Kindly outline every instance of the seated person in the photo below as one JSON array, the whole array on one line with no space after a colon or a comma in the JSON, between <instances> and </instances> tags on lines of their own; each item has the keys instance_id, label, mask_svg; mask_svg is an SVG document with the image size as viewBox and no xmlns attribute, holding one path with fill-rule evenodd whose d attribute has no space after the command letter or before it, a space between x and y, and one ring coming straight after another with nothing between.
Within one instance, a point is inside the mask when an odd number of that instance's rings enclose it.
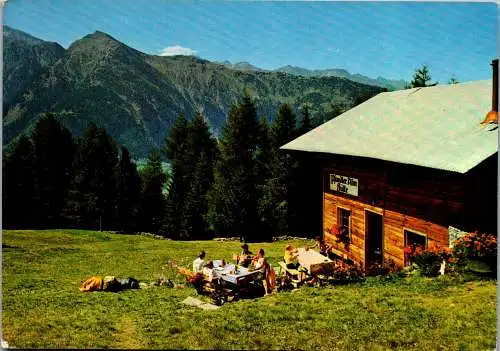
<instances>
[{"instance_id":1,"label":"seated person","mask_svg":"<svg viewBox=\"0 0 500 351\"><path fill-rule=\"evenodd\" d=\"M272 293L276 285L276 281L275 272L267 262L265 258L265 254L264 249L260 248L257 255L253 258L252 262L255 269L260 271L264 274L262 277L265 291L265 295Z\"/></svg>"},{"instance_id":2,"label":"seated person","mask_svg":"<svg viewBox=\"0 0 500 351\"><path fill-rule=\"evenodd\" d=\"M285 263L288 269L298 269L299 265L297 258L298 256L298 251L291 245L287 245L285 249L284 258Z\"/></svg>"},{"instance_id":3,"label":"seated person","mask_svg":"<svg viewBox=\"0 0 500 351\"><path fill-rule=\"evenodd\" d=\"M241 246L242 250L242 251L239 255L235 255L234 258L235 259L237 264L242 266L243 267L247 268L252 262L252 256L253 254L249 249L248 245L246 243Z\"/></svg>"},{"instance_id":4,"label":"seated person","mask_svg":"<svg viewBox=\"0 0 500 351\"><path fill-rule=\"evenodd\" d=\"M255 270L259 270L264 271L266 268L266 264L265 253L263 249L261 247L258 252L256 256L252 259L252 263L255 269Z\"/></svg>"},{"instance_id":5,"label":"seated person","mask_svg":"<svg viewBox=\"0 0 500 351\"><path fill-rule=\"evenodd\" d=\"M205 251L201 251L199 254L198 258L193 261L193 273L202 273L203 268L205 264L205 263L204 259L206 255Z\"/></svg>"},{"instance_id":6,"label":"seated person","mask_svg":"<svg viewBox=\"0 0 500 351\"><path fill-rule=\"evenodd\" d=\"M315 240L316 240L316 244L315 244L314 248L317 248L320 254L328 257L330 252L331 247L327 244L326 243L321 237L317 236Z\"/></svg>"},{"instance_id":7,"label":"seated person","mask_svg":"<svg viewBox=\"0 0 500 351\"><path fill-rule=\"evenodd\" d=\"M216 270L215 271L213 261L208 261L204 268L203 268L202 272L204 276L207 281L212 282L213 280L218 278L218 276Z\"/></svg>"}]
</instances>

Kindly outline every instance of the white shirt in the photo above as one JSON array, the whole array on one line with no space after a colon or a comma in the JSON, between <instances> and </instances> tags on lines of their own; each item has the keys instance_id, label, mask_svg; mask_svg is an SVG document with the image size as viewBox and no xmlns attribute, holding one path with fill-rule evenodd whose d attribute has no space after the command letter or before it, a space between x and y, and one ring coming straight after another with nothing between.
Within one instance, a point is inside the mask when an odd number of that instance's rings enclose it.
<instances>
[{"instance_id":1,"label":"white shirt","mask_svg":"<svg viewBox=\"0 0 500 351\"><path fill-rule=\"evenodd\" d=\"M255 268L256 270L260 270L264 271L265 269L265 258L262 257L258 259L255 264Z\"/></svg>"},{"instance_id":2,"label":"white shirt","mask_svg":"<svg viewBox=\"0 0 500 351\"><path fill-rule=\"evenodd\" d=\"M213 280L213 279L218 277L217 272L216 273L215 269L211 269L207 267L204 267L202 271L204 275L208 278L209 281Z\"/></svg>"},{"instance_id":3,"label":"white shirt","mask_svg":"<svg viewBox=\"0 0 500 351\"><path fill-rule=\"evenodd\" d=\"M203 269L205 262L203 259L199 258L198 258L193 261L193 272L196 273L201 273Z\"/></svg>"}]
</instances>

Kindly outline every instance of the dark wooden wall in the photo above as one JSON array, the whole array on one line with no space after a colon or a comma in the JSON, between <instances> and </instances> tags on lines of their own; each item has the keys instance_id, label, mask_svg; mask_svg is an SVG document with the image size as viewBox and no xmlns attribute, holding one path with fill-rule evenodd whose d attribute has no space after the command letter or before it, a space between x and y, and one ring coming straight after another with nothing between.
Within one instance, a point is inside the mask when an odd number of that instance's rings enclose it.
<instances>
[{"instance_id":1,"label":"dark wooden wall","mask_svg":"<svg viewBox=\"0 0 500 351\"><path fill-rule=\"evenodd\" d=\"M365 229L364 222L365 210L370 210L383 215L384 245L384 258L393 260L401 266L404 262L404 229L412 230L426 235L428 242L440 245L448 245L448 227L452 226L469 231L476 229L483 230L496 228L496 212L497 156L496 154L465 175L457 173L372 159L334 155L322 155L323 173L323 229L325 237L339 251L354 261L364 264L365 248ZM334 237L326 231L337 223L337 206L351 209L351 244L347 246L335 242ZM329 190L329 173L338 174L358 179L358 197Z\"/></svg>"},{"instance_id":2,"label":"dark wooden wall","mask_svg":"<svg viewBox=\"0 0 500 351\"><path fill-rule=\"evenodd\" d=\"M477 230L481 232L485 232L497 234L497 226L498 210L497 206L498 196L498 153L496 153L484 161L466 174L464 182L465 202L465 216L463 225L466 230L471 231Z\"/></svg>"}]
</instances>

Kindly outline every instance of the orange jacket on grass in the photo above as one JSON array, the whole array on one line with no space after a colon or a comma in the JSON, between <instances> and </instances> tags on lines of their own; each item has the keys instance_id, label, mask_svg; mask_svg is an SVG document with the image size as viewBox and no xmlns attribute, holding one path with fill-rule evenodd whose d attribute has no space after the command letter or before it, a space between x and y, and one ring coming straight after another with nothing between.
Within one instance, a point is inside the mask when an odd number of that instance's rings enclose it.
<instances>
[{"instance_id":1,"label":"orange jacket on grass","mask_svg":"<svg viewBox=\"0 0 500 351\"><path fill-rule=\"evenodd\" d=\"M88 279L83 283L82 284L80 288L80 291L85 292L99 291L103 290L103 279L99 276L93 276Z\"/></svg>"}]
</instances>

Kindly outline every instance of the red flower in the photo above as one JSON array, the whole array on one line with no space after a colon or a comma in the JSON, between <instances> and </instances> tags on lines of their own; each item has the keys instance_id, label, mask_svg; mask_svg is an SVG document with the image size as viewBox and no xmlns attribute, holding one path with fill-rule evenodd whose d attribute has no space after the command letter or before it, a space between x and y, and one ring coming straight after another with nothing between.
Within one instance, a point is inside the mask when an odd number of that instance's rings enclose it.
<instances>
[{"instance_id":1,"label":"red flower","mask_svg":"<svg viewBox=\"0 0 500 351\"><path fill-rule=\"evenodd\" d=\"M480 251L482 247L482 245L479 241L475 241L474 244L474 248L476 251Z\"/></svg>"},{"instance_id":2,"label":"red flower","mask_svg":"<svg viewBox=\"0 0 500 351\"><path fill-rule=\"evenodd\" d=\"M423 247L419 245L418 245L415 250L415 255L417 256L421 255L424 251Z\"/></svg>"},{"instance_id":3,"label":"red flower","mask_svg":"<svg viewBox=\"0 0 500 351\"><path fill-rule=\"evenodd\" d=\"M405 255L409 255L413 253L413 251L412 247L408 246L404 248L404 253Z\"/></svg>"}]
</instances>

